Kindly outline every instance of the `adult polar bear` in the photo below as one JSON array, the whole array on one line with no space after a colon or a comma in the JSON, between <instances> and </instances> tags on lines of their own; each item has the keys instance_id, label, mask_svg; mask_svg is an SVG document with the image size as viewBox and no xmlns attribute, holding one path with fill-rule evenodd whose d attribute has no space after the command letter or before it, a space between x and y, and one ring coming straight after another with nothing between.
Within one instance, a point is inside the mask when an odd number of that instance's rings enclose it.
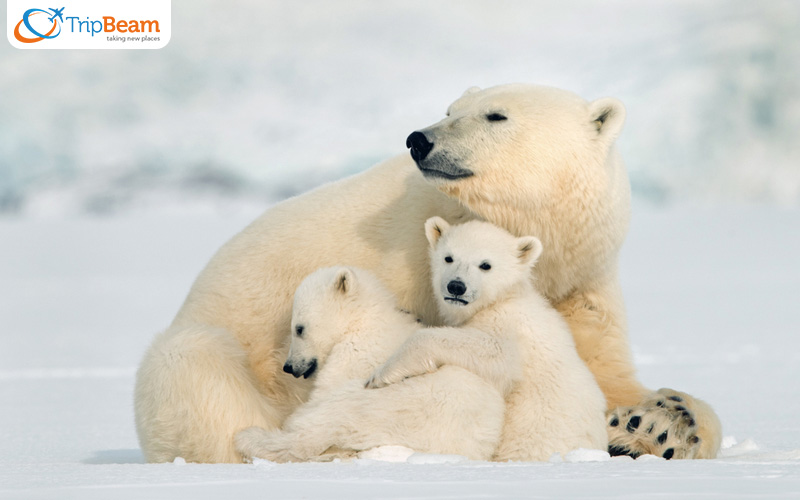
<instances>
[{"instance_id":1,"label":"adult polar bear","mask_svg":"<svg viewBox=\"0 0 800 500\"><path fill-rule=\"evenodd\" d=\"M136 425L141 445L148 462L164 462L179 456L198 462L241 462L232 438L237 431L250 426L276 428L307 395L311 384L281 372L288 348L292 293L304 277L321 266L352 265L372 270L396 295L400 305L432 325L440 324L431 289L424 221L437 214L453 224L480 217L518 235L537 234L546 248L533 272L534 283L568 321L580 355L597 379L611 409L609 435L614 450L636 454L661 449L666 439L676 457L714 457L722 436L719 422L709 405L682 393L648 391L637 381L632 363L617 275L618 253L628 227L630 198L627 175L613 145L624 123L625 110L619 101L607 97L589 103L569 92L551 88L516 84L469 90L450 106L445 119L408 137L414 163L406 155L383 162L365 172L319 188L276 205L222 247L199 276L172 325L154 339L138 370L135 394Z\"/></svg>"}]
</instances>

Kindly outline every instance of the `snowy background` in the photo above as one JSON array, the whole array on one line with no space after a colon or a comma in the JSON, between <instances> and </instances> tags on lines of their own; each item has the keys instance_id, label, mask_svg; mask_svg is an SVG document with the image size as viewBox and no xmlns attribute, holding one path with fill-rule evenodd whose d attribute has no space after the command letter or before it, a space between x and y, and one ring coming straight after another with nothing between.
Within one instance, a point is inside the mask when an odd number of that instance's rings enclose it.
<instances>
[{"instance_id":1,"label":"snowy background","mask_svg":"<svg viewBox=\"0 0 800 500\"><path fill-rule=\"evenodd\" d=\"M198 1L173 3L173 40L159 51L21 51L0 43L0 211L13 214L52 215L83 213L114 214L132 207L159 207L176 201L217 206L226 202L272 202L366 167L403 149L407 134L442 118L446 107L468 87L520 81L547 84L571 90L590 100L609 95L620 98L628 107L628 121L620 144L630 169L635 193L652 200L753 201L792 206L800 205L800 62L800 6L797 1L710 0L513 1L388 2L308 0L300 2Z\"/></svg>"},{"instance_id":2,"label":"snowy background","mask_svg":"<svg viewBox=\"0 0 800 500\"><path fill-rule=\"evenodd\" d=\"M0 498L323 498L641 497L686 494L711 498L800 498L800 64L800 1L666 1L332 2L199 1L174 3L171 44L159 51L21 51L0 43ZM593 463L580 455L549 464L448 463L443 457L418 457L410 463L203 465L143 465L133 426L132 395L134 369L152 336L171 321L195 276L218 247L272 203L401 152L408 132L436 121L465 88L517 81L540 83L569 89L589 99L612 95L628 107L628 122L619 143L632 177L635 213L621 268L635 356L643 382L653 388L669 386L703 397L719 411L727 438L723 458L702 462L617 459Z\"/></svg>"}]
</instances>

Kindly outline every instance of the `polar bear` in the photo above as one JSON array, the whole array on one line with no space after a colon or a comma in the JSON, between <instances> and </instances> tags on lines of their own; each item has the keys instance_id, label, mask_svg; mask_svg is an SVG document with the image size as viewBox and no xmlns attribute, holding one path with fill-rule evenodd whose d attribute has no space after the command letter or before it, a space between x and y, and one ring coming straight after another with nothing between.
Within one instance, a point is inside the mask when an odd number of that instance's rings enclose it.
<instances>
[{"instance_id":1,"label":"polar bear","mask_svg":"<svg viewBox=\"0 0 800 500\"><path fill-rule=\"evenodd\" d=\"M546 461L555 453L564 454L578 448L606 450L608 446L605 412L605 399L593 376L576 352L575 345L566 322L534 288L529 278L531 269L542 251L541 241L531 236L517 238L491 223L472 221L451 227L445 220L435 216L426 222L426 234L431 246L432 277L433 291L446 327L431 328L417 332L396 351L370 378L367 387L382 388L444 366L459 366L502 383L507 403L503 435L494 456L497 461Z\"/></svg>"},{"instance_id":2,"label":"polar bear","mask_svg":"<svg viewBox=\"0 0 800 500\"><path fill-rule=\"evenodd\" d=\"M628 177L614 145L624 123L625 109L617 99L603 98L588 102L567 91L533 85L514 84L469 91L450 105L443 120L412 133L406 141L411 153L385 161L368 170L278 203L222 247L199 275L171 326L156 337L144 356L136 376L135 403L137 433L145 458L151 462L169 461L179 456L194 462L241 462L232 440L236 431L252 426L275 428L309 395L311 382L282 375L288 344L292 293L306 275L321 267L343 264L363 267L375 273L396 296L400 306L432 325L442 324L430 287L423 222L437 214L452 224L480 218L518 235L538 235L545 249L531 275L534 284L567 321L579 352L603 391L612 413L621 406L616 427L609 415L609 436L617 448L634 455L643 446L661 446L657 437L629 424L655 417L664 426L667 418L680 428L668 435L687 438L675 443L674 456L714 457L721 441L721 426L710 405L681 393L683 410L656 404L670 397L648 390L636 380L618 280L618 256L629 223L630 197Z\"/></svg>"},{"instance_id":3,"label":"polar bear","mask_svg":"<svg viewBox=\"0 0 800 500\"><path fill-rule=\"evenodd\" d=\"M305 279L295 293L289 354L283 369L296 377L313 378L314 388L307 402L298 408L285 422L281 430L268 430L258 427L243 430L236 435L237 449L246 457L257 457L279 462L319 460L348 457L358 452L384 445L401 445L421 452L455 454L478 460L490 460L499 441L504 422L505 402L499 391L475 374L462 368L451 366L394 384L381 390L368 390L364 386L369 375L395 351L421 325L408 313L397 309L393 295L369 272L356 268L339 267L320 269Z\"/></svg>"}]
</instances>

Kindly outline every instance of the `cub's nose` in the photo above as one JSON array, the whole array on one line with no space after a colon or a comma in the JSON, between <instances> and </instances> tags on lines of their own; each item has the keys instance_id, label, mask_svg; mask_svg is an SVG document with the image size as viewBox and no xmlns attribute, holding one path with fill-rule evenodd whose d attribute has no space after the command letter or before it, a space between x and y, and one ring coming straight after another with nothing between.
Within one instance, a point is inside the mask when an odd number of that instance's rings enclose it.
<instances>
[{"instance_id":1,"label":"cub's nose","mask_svg":"<svg viewBox=\"0 0 800 500\"><path fill-rule=\"evenodd\" d=\"M417 162L424 160L434 146L434 144L430 142L422 132L416 131L409 135L406 142L406 146L410 149L410 153L413 159Z\"/></svg>"},{"instance_id":2,"label":"cub's nose","mask_svg":"<svg viewBox=\"0 0 800 500\"><path fill-rule=\"evenodd\" d=\"M287 361L283 366L283 371L286 373L293 374L293 368L292 364Z\"/></svg>"},{"instance_id":3,"label":"cub's nose","mask_svg":"<svg viewBox=\"0 0 800 500\"><path fill-rule=\"evenodd\" d=\"M457 280L453 280L448 283L447 288L448 292L456 296L461 296L466 292L467 288L465 284L461 281Z\"/></svg>"}]
</instances>

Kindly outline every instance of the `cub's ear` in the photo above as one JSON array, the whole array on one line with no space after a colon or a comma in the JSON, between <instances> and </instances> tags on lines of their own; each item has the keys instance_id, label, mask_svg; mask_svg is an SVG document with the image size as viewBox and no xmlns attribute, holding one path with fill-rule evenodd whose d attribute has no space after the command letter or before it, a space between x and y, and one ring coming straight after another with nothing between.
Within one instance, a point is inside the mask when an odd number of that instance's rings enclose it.
<instances>
[{"instance_id":1,"label":"cub's ear","mask_svg":"<svg viewBox=\"0 0 800 500\"><path fill-rule=\"evenodd\" d=\"M357 282L354 272L350 268L342 267L337 270L333 283L333 287L335 291L344 295L351 293L355 289Z\"/></svg>"},{"instance_id":2,"label":"cub's ear","mask_svg":"<svg viewBox=\"0 0 800 500\"><path fill-rule=\"evenodd\" d=\"M425 232L431 248L435 248L441 236L449 230L450 226L445 220L437 216L435 216L428 219L425 223Z\"/></svg>"},{"instance_id":3,"label":"cub's ear","mask_svg":"<svg viewBox=\"0 0 800 500\"><path fill-rule=\"evenodd\" d=\"M521 262L526 265L531 266L536 262L542 251L543 247L541 242L538 238L531 236L525 236L517 239L518 256Z\"/></svg>"},{"instance_id":4,"label":"cub's ear","mask_svg":"<svg viewBox=\"0 0 800 500\"><path fill-rule=\"evenodd\" d=\"M609 144L614 141L622 130L626 116L626 112L623 103L617 99L608 97L595 100L589 104L590 120L595 128L599 137Z\"/></svg>"},{"instance_id":5,"label":"cub's ear","mask_svg":"<svg viewBox=\"0 0 800 500\"><path fill-rule=\"evenodd\" d=\"M462 97L464 96L478 92L481 90L480 87L476 86L472 86L465 90L463 94L462 93Z\"/></svg>"}]
</instances>

